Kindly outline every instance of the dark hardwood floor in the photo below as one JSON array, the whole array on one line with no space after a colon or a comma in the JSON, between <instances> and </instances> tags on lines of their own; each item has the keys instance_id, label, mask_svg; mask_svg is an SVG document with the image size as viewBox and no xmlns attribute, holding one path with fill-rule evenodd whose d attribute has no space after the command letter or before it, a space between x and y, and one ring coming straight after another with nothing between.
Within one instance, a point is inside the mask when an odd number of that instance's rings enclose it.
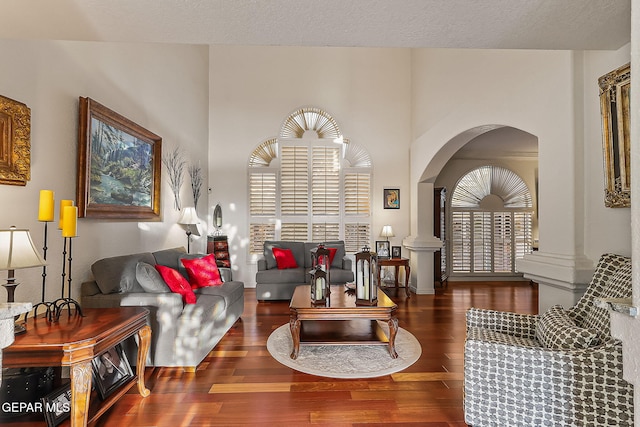
<instances>
[{"instance_id":1,"label":"dark hardwood floor","mask_svg":"<svg viewBox=\"0 0 640 427\"><path fill-rule=\"evenodd\" d=\"M288 322L288 302L256 302L254 289L246 290L244 315L200 365L195 373L185 373L182 369L166 368L147 369L146 382L152 393L147 399L138 396L135 386L97 422L98 426L228 426L235 425L258 426L361 426L418 425L432 427L464 427L462 404L463 362L463 345L465 337L465 312L470 306L528 313L537 313L537 286L524 282L452 282L444 289L437 289L436 295L414 295L407 299L403 289L389 289L388 294L399 306L399 325L415 335L422 345L422 356L415 364L400 373L372 379L338 380L302 374L282 365L271 357L266 348L266 340L274 329Z\"/></svg>"}]
</instances>

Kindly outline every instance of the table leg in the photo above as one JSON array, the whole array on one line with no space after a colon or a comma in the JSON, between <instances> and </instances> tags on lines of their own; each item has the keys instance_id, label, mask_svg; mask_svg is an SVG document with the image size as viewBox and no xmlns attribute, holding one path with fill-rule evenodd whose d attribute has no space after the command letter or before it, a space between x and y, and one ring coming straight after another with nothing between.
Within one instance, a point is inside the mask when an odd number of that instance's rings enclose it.
<instances>
[{"instance_id":1,"label":"table leg","mask_svg":"<svg viewBox=\"0 0 640 427\"><path fill-rule=\"evenodd\" d=\"M389 340L389 352L392 358L394 359L398 357L395 347L395 339L397 334L398 328L398 319L394 317L388 320L389 331L390 333Z\"/></svg>"},{"instance_id":2,"label":"table leg","mask_svg":"<svg viewBox=\"0 0 640 427\"><path fill-rule=\"evenodd\" d=\"M147 354L150 346L151 332L151 328L147 325L138 331L139 345L137 357L136 373L138 378L137 380L138 390L141 396L146 397L150 395L150 390L145 385L145 370Z\"/></svg>"},{"instance_id":3,"label":"table leg","mask_svg":"<svg viewBox=\"0 0 640 427\"><path fill-rule=\"evenodd\" d=\"M301 328L300 320L297 319L297 316L292 314L290 320L290 329L293 342L293 349L290 357L295 360L298 356L300 344L300 326Z\"/></svg>"},{"instance_id":4,"label":"table leg","mask_svg":"<svg viewBox=\"0 0 640 427\"><path fill-rule=\"evenodd\" d=\"M399 285L398 274L399 276L399 267L397 264L395 267L394 284L394 286L397 288Z\"/></svg>"},{"instance_id":5,"label":"table leg","mask_svg":"<svg viewBox=\"0 0 640 427\"><path fill-rule=\"evenodd\" d=\"M73 364L70 367L71 391L71 427L86 426L88 421L89 402L91 390L92 370L91 360Z\"/></svg>"},{"instance_id":6,"label":"table leg","mask_svg":"<svg viewBox=\"0 0 640 427\"><path fill-rule=\"evenodd\" d=\"M405 270L405 287L406 295L409 299L410 297L410 289L409 285L410 275L410 266L408 261L404 266Z\"/></svg>"}]
</instances>

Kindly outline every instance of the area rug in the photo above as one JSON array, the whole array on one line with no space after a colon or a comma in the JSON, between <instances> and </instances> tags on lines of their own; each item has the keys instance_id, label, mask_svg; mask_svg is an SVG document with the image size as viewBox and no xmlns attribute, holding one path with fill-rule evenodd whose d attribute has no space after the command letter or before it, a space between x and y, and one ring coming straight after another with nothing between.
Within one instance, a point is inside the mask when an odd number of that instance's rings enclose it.
<instances>
[{"instance_id":1,"label":"area rug","mask_svg":"<svg viewBox=\"0 0 640 427\"><path fill-rule=\"evenodd\" d=\"M267 348L269 352L278 362L295 370L312 375L334 378L371 378L391 374L405 369L417 361L421 354L421 346L417 339L409 332L401 328L397 332L395 344L398 358L392 359L388 351L388 346L378 345L311 345L301 346L298 358L294 360L290 358L293 346L289 324L285 324L272 332L267 341Z\"/></svg>"}]
</instances>

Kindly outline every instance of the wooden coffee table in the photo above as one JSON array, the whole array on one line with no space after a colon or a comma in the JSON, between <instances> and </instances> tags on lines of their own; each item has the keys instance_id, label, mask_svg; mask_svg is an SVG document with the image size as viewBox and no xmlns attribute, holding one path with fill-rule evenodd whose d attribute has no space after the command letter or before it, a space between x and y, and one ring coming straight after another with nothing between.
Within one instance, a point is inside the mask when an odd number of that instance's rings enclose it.
<instances>
[{"instance_id":1,"label":"wooden coffee table","mask_svg":"<svg viewBox=\"0 0 640 427\"><path fill-rule=\"evenodd\" d=\"M392 358L398 357L395 347L395 340L398 329L398 321L396 317L397 306L382 290L378 289L378 306L356 306L354 292L348 292L344 286L331 286L331 293L328 303L323 306L316 306L311 303L309 285L301 285L296 287L290 305L290 327L293 343L292 359L297 359L301 345L318 345L327 344L338 345L371 344L387 345ZM389 327L389 337L380 327L377 321L385 321Z\"/></svg>"}]
</instances>

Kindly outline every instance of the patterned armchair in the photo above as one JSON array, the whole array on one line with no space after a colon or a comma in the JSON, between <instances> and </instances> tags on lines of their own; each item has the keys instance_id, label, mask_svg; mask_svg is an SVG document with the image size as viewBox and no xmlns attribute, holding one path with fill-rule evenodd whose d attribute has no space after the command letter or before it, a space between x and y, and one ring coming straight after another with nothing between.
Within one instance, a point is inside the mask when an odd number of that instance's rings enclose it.
<instances>
[{"instance_id":1,"label":"patterned armchair","mask_svg":"<svg viewBox=\"0 0 640 427\"><path fill-rule=\"evenodd\" d=\"M632 291L630 258L606 253L600 259L588 288L576 305L568 310L556 305L541 315L528 315L472 308L467 311L467 334L464 353L464 401L465 421L473 427L592 426L633 426L633 387L622 378L622 343L611 337L608 311L593 304L596 298L628 298Z\"/></svg>"}]
</instances>

